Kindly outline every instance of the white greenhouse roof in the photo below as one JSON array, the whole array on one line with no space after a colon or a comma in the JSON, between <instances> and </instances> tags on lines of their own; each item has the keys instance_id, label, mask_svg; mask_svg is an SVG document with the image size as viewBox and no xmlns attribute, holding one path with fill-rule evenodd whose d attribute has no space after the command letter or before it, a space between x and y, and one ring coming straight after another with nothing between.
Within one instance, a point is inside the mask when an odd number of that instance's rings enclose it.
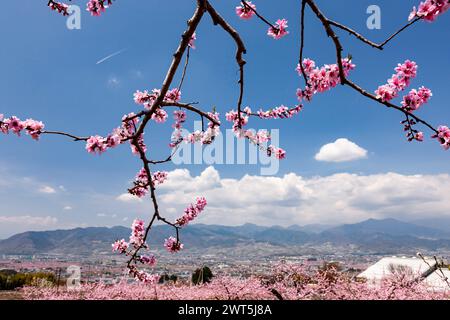
<instances>
[{"instance_id":1,"label":"white greenhouse roof","mask_svg":"<svg viewBox=\"0 0 450 320\"><path fill-rule=\"evenodd\" d=\"M450 283L450 270L446 269L440 269L443 271L437 270L432 273L426 278L423 281L432 289L438 291L450 291L450 287L449 286L445 280L443 280L443 277L447 278L449 283Z\"/></svg>"},{"instance_id":2,"label":"white greenhouse roof","mask_svg":"<svg viewBox=\"0 0 450 320\"><path fill-rule=\"evenodd\" d=\"M430 272L436 263L433 259L426 259L427 263L420 258L412 257L414 258L398 257L385 257L369 267L365 271L358 275L358 277L365 278L368 280L380 280L385 277L393 274L392 270L404 270L413 274L417 276L425 275Z\"/></svg>"}]
</instances>

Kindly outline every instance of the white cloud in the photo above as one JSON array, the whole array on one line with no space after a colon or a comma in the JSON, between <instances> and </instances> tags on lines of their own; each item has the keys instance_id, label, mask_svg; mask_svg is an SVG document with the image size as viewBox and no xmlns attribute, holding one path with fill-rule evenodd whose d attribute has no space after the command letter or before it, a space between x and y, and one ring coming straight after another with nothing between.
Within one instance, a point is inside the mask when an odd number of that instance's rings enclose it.
<instances>
[{"instance_id":1,"label":"white cloud","mask_svg":"<svg viewBox=\"0 0 450 320\"><path fill-rule=\"evenodd\" d=\"M120 195L115 199L122 202L142 202L142 199L139 198L128 193L124 193Z\"/></svg>"},{"instance_id":2,"label":"white cloud","mask_svg":"<svg viewBox=\"0 0 450 320\"><path fill-rule=\"evenodd\" d=\"M71 210L74 209L70 206L66 206L62 209L64 210L68 210L66 211Z\"/></svg>"},{"instance_id":3,"label":"white cloud","mask_svg":"<svg viewBox=\"0 0 450 320\"><path fill-rule=\"evenodd\" d=\"M112 87L116 87L120 84L120 80L116 76L112 76L108 78L108 86Z\"/></svg>"},{"instance_id":4,"label":"white cloud","mask_svg":"<svg viewBox=\"0 0 450 320\"><path fill-rule=\"evenodd\" d=\"M26 215L24 216L0 216L0 224L19 224L23 227L24 226L32 226L47 227L55 225L58 221L57 218L49 216L42 217L38 216L32 216Z\"/></svg>"},{"instance_id":5,"label":"white cloud","mask_svg":"<svg viewBox=\"0 0 450 320\"><path fill-rule=\"evenodd\" d=\"M56 190L53 188L49 186L43 186L38 189L39 192L44 193L51 194L56 193Z\"/></svg>"},{"instance_id":6,"label":"white cloud","mask_svg":"<svg viewBox=\"0 0 450 320\"><path fill-rule=\"evenodd\" d=\"M286 174L282 177L252 176L246 175L240 179L222 179L219 174L213 167L209 167L196 177L192 177L188 170L177 169L169 173L169 180L157 189L162 214L172 219L181 215L184 208L198 196L206 196L208 203L207 209L198 217L197 222L236 225L248 222L267 225L283 225L317 223L351 223L370 218L385 218L390 217L406 220L427 217L450 216L450 199L447 195L450 185L450 178L449 174L433 175L403 175L395 173L364 175L341 173L323 177L304 178L293 173Z\"/></svg>"},{"instance_id":7,"label":"white cloud","mask_svg":"<svg viewBox=\"0 0 450 320\"><path fill-rule=\"evenodd\" d=\"M322 146L319 152L315 155L315 159L319 161L332 162L339 162L352 161L365 158L367 157L367 151L359 146L353 142L345 138L338 138L335 142L326 144Z\"/></svg>"}]
</instances>

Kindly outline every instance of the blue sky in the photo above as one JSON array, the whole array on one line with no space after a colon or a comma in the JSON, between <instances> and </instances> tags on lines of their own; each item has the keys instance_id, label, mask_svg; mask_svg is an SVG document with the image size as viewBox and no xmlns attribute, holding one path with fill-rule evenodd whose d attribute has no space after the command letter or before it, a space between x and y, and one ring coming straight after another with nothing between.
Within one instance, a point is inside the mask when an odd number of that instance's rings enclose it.
<instances>
[{"instance_id":1,"label":"blue sky","mask_svg":"<svg viewBox=\"0 0 450 320\"><path fill-rule=\"evenodd\" d=\"M132 100L133 91L160 87L182 32L194 8L194 1L118 0L100 17L91 17L83 9L81 30L67 30L65 18L50 11L44 1L25 0L20 5L12 1L4 4L0 16L1 47L0 52L0 113L42 120L48 129L62 129L79 135L106 134L118 125L122 115L140 109ZM134 207L142 204L112 204L111 199L125 191L140 164L125 145L99 157L85 153L83 144L71 142L61 137L45 136L38 144L27 137L10 136L0 136L1 152L0 200L3 208L0 214L12 226L0 231L0 238L20 229L11 217L22 217L19 223L30 217L47 217L51 223L42 227L66 227L78 225L103 225L126 224L137 214L145 215L147 207ZM280 128L280 144L289 156L280 165L278 178L290 173L309 179L319 176L328 177L341 173L357 174L363 176L384 175L391 171L403 176L448 174L450 167L448 152L443 151L436 141L429 139L422 143L408 143L403 136L400 113L385 108L361 96L347 87L338 88L315 97L296 118L286 121L252 121L252 128ZM420 22L399 37L383 51L375 50L340 32L345 54L351 53L357 68L350 74L353 80L372 92L390 77L396 64L407 59L415 60L419 65L418 77L413 81L411 89L424 85L432 89L434 96L418 113L434 125L450 123L448 79L450 42L448 38L449 20L445 14L432 23ZM304 84L294 70L298 59L299 33L299 1L255 1L259 10L272 20L284 17L289 21L290 34L277 42L266 35L266 26L256 19L241 22L233 12L238 1L211 1L239 32L247 45L246 88L244 104L256 109L266 109L283 104L290 106L296 104L295 89ZM198 101L205 110L215 105L222 114L234 107L238 93L234 43L206 15L197 32L197 49L192 51L188 74L183 89L183 101ZM360 1L343 6L341 2L317 1L326 16L351 26L374 41L381 41L406 22L408 14L417 1ZM307 12L305 55L314 59L319 65L335 62L334 50L321 25L312 14ZM366 159L338 163L317 161L314 157L322 146L339 138L347 138L368 151ZM170 126L168 122L165 126L154 126L147 132L147 140L152 158L166 157ZM215 167L221 179L242 179L245 174L258 175L260 170L256 165L219 165ZM381 30L369 30L366 26L366 8L373 3L381 7ZM302 218L277 221L265 220L255 215L251 222L276 223L302 223ZM208 165L191 165L186 167L194 178L205 170ZM121 54L97 65L97 60L123 49ZM48 185L56 192L35 192ZM246 216L231 223L248 222ZM433 209L437 216L446 206ZM303 221L326 222L326 218ZM172 165L161 167L169 170L178 169ZM74 1L83 7L85 1ZM423 130L428 138L431 132Z\"/></svg>"}]
</instances>

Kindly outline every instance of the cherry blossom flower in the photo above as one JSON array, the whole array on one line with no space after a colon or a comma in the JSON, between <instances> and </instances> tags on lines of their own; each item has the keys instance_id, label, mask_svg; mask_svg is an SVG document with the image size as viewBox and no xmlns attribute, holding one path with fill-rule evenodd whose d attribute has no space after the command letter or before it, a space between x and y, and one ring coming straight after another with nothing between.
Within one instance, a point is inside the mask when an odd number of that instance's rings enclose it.
<instances>
[{"instance_id":1,"label":"cherry blossom flower","mask_svg":"<svg viewBox=\"0 0 450 320\"><path fill-rule=\"evenodd\" d=\"M104 12L107 7L112 4L112 0L89 0L89 1L87 4L87 8L86 10L90 12L92 16L100 16L102 12ZM105 4L106 2L106 6Z\"/></svg>"},{"instance_id":2,"label":"cherry blossom flower","mask_svg":"<svg viewBox=\"0 0 450 320\"><path fill-rule=\"evenodd\" d=\"M246 1L246 3L236 7L236 13L238 17L244 20L248 20L248 19L252 18L255 13L254 10L256 10L256 5L255 5L250 1Z\"/></svg>"},{"instance_id":3,"label":"cherry blossom flower","mask_svg":"<svg viewBox=\"0 0 450 320\"><path fill-rule=\"evenodd\" d=\"M87 140L85 149L90 153L96 154L96 153L100 155L101 154L106 151L108 146L105 138L102 137L98 135L94 136L92 136Z\"/></svg>"},{"instance_id":4,"label":"cherry blossom flower","mask_svg":"<svg viewBox=\"0 0 450 320\"><path fill-rule=\"evenodd\" d=\"M402 64L400 64L395 68L396 74L393 74L391 78L387 80L387 84L380 86L375 92L376 96L384 102L389 101L393 99L397 96L399 92L404 90L410 83L411 79L416 77L418 65L413 61L407 60Z\"/></svg>"},{"instance_id":5,"label":"cherry blossom flower","mask_svg":"<svg viewBox=\"0 0 450 320\"><path fill-rule=\"evenodd\" d=\"M166 250L172 253L175 253L183 249L183 244L181 243L175 238L171 236L167 239L165 239L164 244L164 248L165 246Z\"/></svg>"},{"instance_id":6,"label":"cherry blossom flower","mask_svg":"<svg viewBox=\"0 0 450 320\"><path fill-rule=\"evenodd\" d=\"M194 32L189 41L188 46L193 49L196 49L195 44L196 38L197 40L196 33L197 32Z\"/></svg>"},{"instance_id":7,"label":"cherry blossom flower","mask_svg":"<svg viewBox=\"0 0 450 320\"><path fill-rule=\"evenodd\" d=\"M285 19L280 19L278 20L277 20L274 26L275 27L269 27L267 34L277 40L285 36L290 32L285 29L288 27L288 21Z\"/></svg>"},{"instance_id":8,"label":"cherry blossom flower","mask_svg":"<svg viewBox=\"0 0 450 320\"><path fill-rule=\"evenodd\" d=\"M315 67L315 62L310 59L304 59L302 63L308 78L308 84L305 89L297 89L297 97L299 101L304 101L302 100L310 101L315 94L319 92L324 92L333 88L340 83L339 67L337 64L325 65L321 67ZM344 74L346 77L352 69L356 67L349 58L345 58L341 61ZM300 65L296 69L300 76L302 76Z\"/></svg>"},{"instance_id":9,"label":"cherry blossom flower","mask_svg":"<svg viewBox=\"0 0 450 320\"><path fill-rule=\"evenodd\" d=\"M144 221L140 219L135 219L132 224L132 234L131 232L129 243L135 247L136 248L138 248L144 245L145 225Z\"/></svg>"},{"instance_id":10,"label":"cherry blossom flower","mask_svg":"<svg viewBox=\"0 0 450 320\"><path fill-rule=\"evenodd\" d=\"M144 264L148 265L149 266L155 266L157 262L156 257L153 255L144 255L140 256L140 261Z\"/></svg>"},{"instance_id":11,"label":"cherry blossom flower","mask_svg":"<svg viewBox=\"0 0 450 320\"><path fill-rule=\"evenodd\" d=\"M267 153L269 157L273 154L277 159L281 160L285 158L286 156L286 151L281 148L273 147L275 146L271 145L267 148Z\"/></svg>"},{"instance_id":12,"label":"cherry blossom flower","mask_svg":"<svg viewBox=\"0 0 450 320\"><path fill-rule=\"evenodd\" d=\"M415 6L414 6L407 20L410 21L417 17L422 18L426 21L431 22L435 20L438 16L446 12L450 7L450 3L446 0L427 0L420 3L417 10Z\"/></svg>"},{"instance_id":13,"label":"cherry blossom flower","mask_svg":"<svg viewBox=\"0 0 450 320\"><path fill-rule=\"evenodd\" d=\"M207 204L207 202L205 198L204 197L200 197L196 199L196 203L194 204L190 204L184 211L184 215L180 218L177 219L176 224L180 226L180 227L185 226L191 221L195 219L205 208Z\"/></svg>"},{"instance_id":14,"label":"cherry blossom flower","mask_svg":"<svg viewBox=\"0 0 450 320\"><path fill-rule=\"evenodd\" d=\"M113 251L118 251L120 253L126 253L127 249L128 251L129 244L123 239L119 240L118 240L112 244Z\"/></svg>"},{"instance_id":15,"label":"cherry blossom flower","mask_svg":"<svg viewBox=\"0 0 450 320\"><path fill-rule=\"evenodd\" d=\"M157 108L152 115L151 119L155 120L155 122L159 123L163 123L167 120L168 116L167 112L161 108Z\"/></svg>"},{"instance_id":16,"label":"cherry blossom flower","mask_svg":"<svg viewBox=\"0 0 450 320\"><path fill-rule=\"evenodd\" d=\"M48 3L48 7L52 10L56 11L64 16L68 16L69 14L68 10L70 6L64 3L53 1L49 1Z\"/></svg>"},{"instance_id":17,"label":"cherry blossom flower","mask_svg":"<svg viewBox=\"0 0 450 320\"><path fill-rule=\"evenodd\" d=\"M432 94L431 90L422 86L418 91L416 89L412 89L407 95L403 97L403 101L401 103L403 107L404 108L408 111L414 111L420 108L423 104L427 103Z\"/></svg>"},{"instance_id":18,"label":"cherry blossom flower","mask_svg":"<svg viewBox=\"0 0 450 320\"><path fill-rule=\"evenodd\" d=\"M438 133L432 136L432 138L436 138L444 149L447 150L450 148L450 129L446 126L442 125L438 127Z\"/></svg>"}]
</instances>

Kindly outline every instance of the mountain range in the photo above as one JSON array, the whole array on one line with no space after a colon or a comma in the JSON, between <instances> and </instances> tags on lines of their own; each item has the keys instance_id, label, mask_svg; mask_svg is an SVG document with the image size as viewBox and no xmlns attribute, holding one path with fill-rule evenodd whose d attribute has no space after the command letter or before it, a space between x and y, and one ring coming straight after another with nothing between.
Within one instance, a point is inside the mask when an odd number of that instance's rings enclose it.
<instances>
[{"instance_id":1,"label":"mountain range","mask_svg":"<svg viewBox=\"0 0 450 320\"><path fill-rule=\"evenodd\" d=\"M421 250L432 251L441 250L450 251L450 232L443 230L413 223L404 222L393 219L386 219L380 220L370 219L359 223L342 225L333 227L322 225L293 226L287 227L274 226L268 227L251 224L246 224L239 226L230 226L195 224L190 225L182 230L182 241L186 247L199 249L206 248L235 248L245 245L268 244L272 246L289 248L301 246L311 248L324 246L349 247L366 252L384 253L388 254L408 250ZM31 231L18 234L4 240L0 240L0 254L9 255L63 254L84 255L111 253L111 243L118 239L128 239L130 232L129 228L118 226L113 228L101 227L78 228L69 230L41 231ZM164 239L173 234L173 228L166 225L159 225L152 228L149 244L154 247L161 247Z\"/></svg>"}]
</instances>

